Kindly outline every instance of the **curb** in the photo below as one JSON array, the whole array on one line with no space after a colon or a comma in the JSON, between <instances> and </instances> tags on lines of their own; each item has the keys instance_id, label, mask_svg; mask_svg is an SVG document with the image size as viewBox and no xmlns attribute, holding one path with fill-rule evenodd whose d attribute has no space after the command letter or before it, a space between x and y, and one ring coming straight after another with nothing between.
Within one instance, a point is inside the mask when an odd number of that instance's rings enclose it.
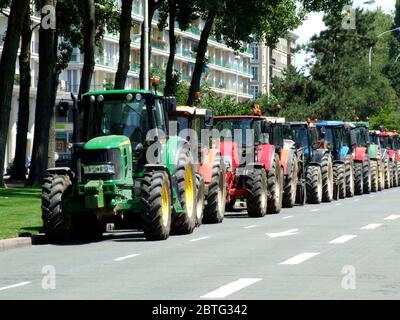
<instances>
[{"instance_id":1,"label":"curb","mask_svg":"<svg viewBox=\"0 0 400 320\"><path fill-rule=\"evenodd\" d=\"M39 234L31 237L22 237L6 239L0 240L0 252L6 251L19 248L23 248L30 247L34 245L46 244L46 242L43 234Z\"/></svg>"},{"instance_id":2,"label":"curb","mask_svg":"<svg viewBox=\"0 0 400 320\"><path fill-rule=\"evenodd\" d=\"M19 248L28 247L32 246L32 238L30 237L21 237L19 238L12 238L8 239L0 240L0 252L10 250Z\"/></svg>"}]
</instances>

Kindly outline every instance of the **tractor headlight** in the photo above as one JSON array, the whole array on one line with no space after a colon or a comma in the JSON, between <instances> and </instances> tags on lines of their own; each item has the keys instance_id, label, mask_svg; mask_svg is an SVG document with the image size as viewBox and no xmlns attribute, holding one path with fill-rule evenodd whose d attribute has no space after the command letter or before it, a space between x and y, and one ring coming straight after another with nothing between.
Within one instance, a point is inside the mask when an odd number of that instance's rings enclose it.
<instances>
[{"instance_id":1,"label":"tractor headlight","mask_svg":"<svg viewBox=\"0 0 400 320\"><path fill-rule=\"evenodd\" d=\"M114 165L110 164L103 164L101 165L90 165L84 166L84 173L87 174L115 174L115 169Z\"/></svg>"}]
</instances>

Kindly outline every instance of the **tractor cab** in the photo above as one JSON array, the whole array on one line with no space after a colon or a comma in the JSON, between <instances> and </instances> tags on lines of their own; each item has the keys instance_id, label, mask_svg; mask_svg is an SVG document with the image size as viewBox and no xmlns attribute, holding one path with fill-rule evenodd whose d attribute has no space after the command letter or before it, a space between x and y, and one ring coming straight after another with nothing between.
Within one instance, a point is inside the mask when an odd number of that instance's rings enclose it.
<instances>
[{"instance_id":1,"label":"tractor cab","mask_svg":"<svg viewBox=\"0 0 400 320\"><path fill-rule=\"evenodd\" d=\"M318 132L316 127L312 124L305 122L290 122L290 127L287 127L285 131L284 138L290 140L294 141L296 149L303 150L305 159L310 159L313 157L314 151L319 148L318 136Z\"/></svg>"},{"instance_id":2,"label":"tractor cab","mask_svg":"<svg viewBox=\"0 0 400 320\"><path fill-rule=\"evenodd\" d=\"M356 136L354 130L354 126L350 124L347 124L341 121L316 121L315 124L318 130L319 136L320 136L321 144L331 151L334 161L342 161L347 155L352 153L354 145L356 144Z\"/></svg>"},{"instance_id":3,"label":"tractor cab","mask_svg":"<svg viewBox=\"0 0 400 320\"><path fill-rule=\"evenodd\" d=\"M355 126L354 131L355 131L356 139L356 143L357 147L363 147L368 148L369 144L369 132L368 128L369 128L369 122L357 121L355 122L351 122L350 124L354 126Z\"/></svg>"}]
</instances>

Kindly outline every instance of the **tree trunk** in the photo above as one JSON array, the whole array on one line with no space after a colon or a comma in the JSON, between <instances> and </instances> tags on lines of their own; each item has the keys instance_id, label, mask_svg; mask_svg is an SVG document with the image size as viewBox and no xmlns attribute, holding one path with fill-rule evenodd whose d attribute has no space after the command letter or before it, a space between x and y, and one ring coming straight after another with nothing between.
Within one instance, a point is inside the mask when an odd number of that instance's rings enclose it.
<instances>
[{"instance_id":1,"label":"tree trunk","mask_svg":"<svg viewBox=\"0 0 400 320\"><path fill-rule=\"evenodd\" d=\"M165 95L174 95L173 84L173 71L176 49L175 24L176 16L176 1L172 0L168 0L169 10L169 40L170 48L168 61L166 71L166 82L164 90Z\"/></svg>"},{"instance_id":2,"label":"tree trunk","mask_svg":"<svg viewBox=\"0 0 400 320\"><path fill-rule=\"evenodd\" d=\"M27 138L29 123L29 110L30 106L29 102L30 98L31 76L30 60L31 58L31 44L32 34L30 14L30 10L27 10L23 24L21 36L21 46L19 58L20 80L19 105L16 142L15 155L13 168L11 176L11 180L18 181L26 180L26 160L27 156L26 152L27 146Z\"/></svg>"},{"instance_id":3,"label":"tree trunk","mask_svg":"<svg viewBox=\"0 0 400 320\"><path fill-rule=\"evenodd\" d=\"M8 20L8 24L0 64L0 145L0 187L4 187L4 171L5 155L9 125L13 89L16 63L23 21L20 17L25 17L27 9L28 11L29 0L14 0L12 2L10 14Z\"/></svg>"},{"instance_id":4,"label":"tree trunk","mask_svg":"<svg viewBox=\"0 0 400 320\"><path fill-rule=\"evenodd\" d=\"M140 57L140 75L139 73L140 88L143 89L144 87L144 62L145 64L144 57L144 23L142 23L141 28L141 36ZM151 31L151 22L153 18L156 7L156 5L154 2L154 0L150 0L149 3L149 12L148 16L149 22L149 27ZM149 45L149 62L151 59L151 45Z\"/></svg>"},{"instance_id":5,"label":"tree trunk","mask_svg":"<svg viewBox=\"0 0 400 320\"><path fill-rule=\"evenodd\" d=\"M84 57L84 63L82 71L79 94L79 100L82 94L87 93L90 89L92 78L94 73L95 63L95 43L96 31L95 8L95 4L94 0L84 0L81 5L82 5L84 19L83 20L84 36L83 34L84 41L83 45Z\"/></svg>"},{"instance_id":6,"label":"tree trunk","mask_svg":"<svg viewBox=\"0 0 400 320\"><path fill-rule=\"evenodd\" d=\"M130 69L130 50L131 40L132 16L132 12L133 0L127 0L122 2L121 14L120 21L120 28L119 51L119 58L118 69L115 78L115 89L124 89L126 82L128 73Z\"/></svg>"},{"instance_id":7,"label":"tree trunk","mask_svg":"<svg viewBox=\"0 0 400 320\"><path fill-rule=\"evenodd\" d=\"M195 101L195 93L200 91L201 78L205 64L205 55L207 51L208 44L208 40L213 26L216 15L214 12L210 12L208 16L203 30L202 31L197 51L196 62L189 91L189 96L187 102L188 106L193 106Z\"/></svg>"},{"instance_id":8,"label":"tree trunk","mask_svg":"<svg viewBox=\"0 0 400 320\"><path fill-rule=\"evenodd\" d=\"M53 51L56 31L50 28L45 28L41 27L39 31L39 73L37 93L35 119L35 130L30 172L27 185L41 185L48 165L48 148L51 113L53 107L52 103L53 89L54 73L56 61L56 57ZM45 0L44 5L56 6L57 0ZM45 16L42 13L42 18Z\"/></svg>"}]
</instances>

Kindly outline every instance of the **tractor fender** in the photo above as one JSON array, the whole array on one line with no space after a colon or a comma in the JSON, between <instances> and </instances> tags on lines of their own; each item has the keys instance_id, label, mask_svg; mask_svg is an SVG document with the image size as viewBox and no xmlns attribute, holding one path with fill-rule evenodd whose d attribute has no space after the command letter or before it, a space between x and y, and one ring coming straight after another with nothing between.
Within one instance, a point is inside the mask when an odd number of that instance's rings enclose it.
<instances>
[{"instance_id":1,"label":"tractor fender","mask_svg":"<svg viewBox=\"0 0 400 320\"><path fill-rule=\"evenodd\" d=\"M216 159L220 157L221 156L219 150L213 149L209 149L207 153L202 160L202 161L199 167L199 172L204 180L205 184L209 184L211 182L212 176L213 167Z\"/></svg>"},{"instance_id":2,"label":"tractor fender","mask_svg":"<svg viewBox=\"0 0 400 320\"><path fill-rule=\"evenodd\" d=\"M263 144L258 147L257 157L258 163L262 163L264 166L267 172L273 167L274 157L275 157L276 149L274 145L267 144Z\"/></svg>"},{"instance_id":3,"label":"tractor fender","mask_svg":"<svg viewBox=\"0 0 400 320\"><path fill-rule=\"evenodd\" d=\"M295 154L295 150L291 149L282 149L281 152L281 162L283 169L284 174L285 176L292 172L292 171L296 157Z\"/></svg>"},{"instance_id":4,"label":"tractor fender","mask_svg":"<svg viewBox=\"0 0 400 320\"><path fill-rule=\"evenodd\" d=\"M265 165L263 163L255 162L254 163L250 163L246 165L245 174L245 176L248 176L249 174L249 172L253 171L255 169L260 169L265 168Z\"/></svg>"},{"instance_id":5,"label":"tractor fender","mask_svg":"<svg viewBox=\"0 0 400 320\"><path fill-rule=\"evenodd\" d=\"M378 145L374 144L370 144L368 148L368 154L369 158L374 160L378 160L379 156L379 150Z\"/></svg>"},{"instance_id":6,"label":"tractor fender","mask_svg":"<svg viewBox=\"0 0 400 320\"><path fill-rule=\"evenodd\" d=\"M159 171L163 171L166 172L170 177L170 173L167 166L162 164L148 164L144 166L144 170L145 172L150 171L155 171L155 170Z\"/></svg>"},{"instance_id":7,"label":"tractor fender","mask_svg":"<svg viewBox=\"0 0 400 320\"><path fill-rule=\"evenodd\" d=\"M360 162L364 163L367 159L367 148L363 147L357 147L355 148L354 157L354 161Z\"/></svg>"},{"instance_id":8,"label":"tractor fender","mask_svg":"<svg viewBox=\"0 0 400 320\"><path fill-rule=\"evenodd\" d=\"M72 170L71 168L65 167L60 167L56 168L50 168L46 170L46 173L50 175L67 175L69 176L71 180L73 180L75 176L75 174Z\"/></svg>"},{"instance_id":9,"label":"tractor fender","mask_svg":"<svg viewBox=\"0 0 400 320\"><path fill-rule=\"evenodd\" d=\"M393 160L394 158L394 153L393 149L390 149L389 148L388 153L389 158Z\"/></svg>"},{"instance_id":10,"label":"tractor fender","mask_svg":"<svg viewBox=\"0 0 400 320\"><path fill-rule=\"evenodd\" d=\"M347 146L343 146L340 150L340 159L343 160L348 154L350 150L351 149Z\"/></svg>"},{"instance_id":11,"label":"tractor fender","mask_svg":"<svg viewBox=\"0 0 400 320\"><path fill-rule=\"evenodd\" d=\"M181 152L183 148L187 148L187 150L190 150L190 146L188 142L184 139L181 138L177 136L171 136L168 141L166 147L166 159L165 164L168 169L170 175L172 176L178 164L178 160Z\"/></svg>"}]
</instances>

